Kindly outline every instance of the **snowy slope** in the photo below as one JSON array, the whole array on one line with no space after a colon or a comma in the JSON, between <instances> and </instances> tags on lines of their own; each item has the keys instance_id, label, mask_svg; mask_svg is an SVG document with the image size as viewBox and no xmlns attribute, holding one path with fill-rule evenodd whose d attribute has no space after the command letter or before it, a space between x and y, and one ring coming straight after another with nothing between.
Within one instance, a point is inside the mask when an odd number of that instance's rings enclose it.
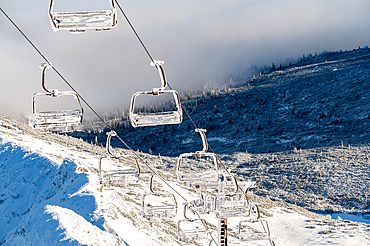
<instances>
[{"instance_id":1,"label":"snowy slope","mask_svg":"<svg viewBox=\"0 0 370 246\"><path fill-rule=\"evenodd\" d=\"M182 245L177 241L176 222L182 218L181 205L184 201L177 197L179 208L176 218L167 220L153 219L149 220L141 217L140 201L142 194L149 192L148 175L144 174L141 180L136 184L99 191L97 169L99 156L105 154L104 149L66 136L33 131L27 126L1 116L0 132L0 245ZM253 196L261 205L262 212L269 224L272 238L277 245L367 245L369 227L365 224L341 220L334 221L328 218L310 213L298 207ZM186 199L197 198L195 193L176 183L175 170L171 172L161 170L164 163L175 162L174 158L162 158L159 162L156 156L142 155L153 164L153 168L169 181ZM268 241L241 243L235 236L237 219L230 219L229 245L269 245ZM203 216L209 224L218 225L212 215ZM214 227L210 226L212 233L216 238ZM165 186L161 189L169 191Z\"/></svg>"}]
</instances>

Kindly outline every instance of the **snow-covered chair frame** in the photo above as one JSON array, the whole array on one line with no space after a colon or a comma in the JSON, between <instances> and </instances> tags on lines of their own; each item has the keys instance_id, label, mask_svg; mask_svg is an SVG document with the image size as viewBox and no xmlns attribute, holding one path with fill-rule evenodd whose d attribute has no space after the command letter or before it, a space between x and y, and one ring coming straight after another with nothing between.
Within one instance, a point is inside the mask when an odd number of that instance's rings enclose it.
<instances>
[{"instance_id":1,"label":"snow-covered chair frame","mask_svg":"<svg viewBox=\"0 0 370 246\"><path fill-rule=\"evenodd\" d=\"M163 193L153 190L153 180L155 175L153 174L150 178L149 182L150 188L150 192L143 195L141 200L142 210L142 216L145 218L171 218L176 216L177 212L177 203L174 195L170 193Z\"/></svg>"},{"instance_id":2,"label":"snow-covered chair frame","mask_svg":"<svg viewBox=\"0 0 370 246\"><path fill-rule=\"evenodd\" d=\"M53 66L50 64L42 64L41 68L42 70L42 86L45 92L41 93L35 93L32 98L32 108L33 118L32 126L36 129L40 129L48 131L61 132L68 132L82 129L83 110L80 99L77 93L70 91L59 91L55 89L50 90L45 87L45 76L46 70ZM79 108L72 110L58 110L44 111L38 112L36 106L37 106L36 99L39 97L48 97L57 98L62 96L71 96L78 102Z\"/></svg>"},{"instance_id":3,"label":"snow-covered chair frame","mask_svg":"<svg viewBox=\"0 0 370 246\"><path fill-rule=\"evenodd\" d=\"M185 153L180 155L177 160L177 176L179 181L184 182L188 182L191 186L193 185L205 187L212 186L218 186L220 174L220 170L217 156L213 153L207 153L208 147L208 143L207 143L205 134L206 130L204 129L195 129L201 136L203 145L203 149L194 153ZM196 166L196 159L204 158L208 159L213 167L209 170L205 171L201 171L200 168L196 168L198 170L191 172L188 168L184 168L185 161L192 162L195 168Z\"/></svg>"},{"instance_id":4,"label":"snow-covered chair frame","mask_svg":"<svg viewBox=\"0 0 370 246\"><path fill-rule=\"evenodd\" d=\"M236 178L232 175L230 176L233 181L234 190L229 192L218 194L215 198L215 214L217 218L240 217L249 217L254 214L255 210L255 206L258 209L253 203L251 203L247 196L248 187L244 192L239 188ZM225 181L225 186L228 185ZM257 209L258 216L259 218L259 213Z\"/></svg>"},{"instance_id":5,"label":"snow-covered chair frame","mask_svg":"<svg viewBox=\"0 0 370 246\"><path fill-rule=\"evenodd\" d=\"M267 221L261 219L251 218L247 220L240 221L238 227L238 237L240 241L251 241L268 240L272 246L276 246L273 240L272 239L271 240L269 227Z\"/></svg>"},{"instance_id":6,"label":"snow-covered chair frame","mask_svg":"<svg viewBox=\"0 0 370 246\"><path fill-rule=\"evenodd\" d=\"M138 182L140 175L140 171L139 164L136 157L132 155L127 155L118 157L107 155L105 156L101 156L99 159L99 184L110 187L112 185L126 185L136 183ZM132 158L138 167L134 169L126 168L118 168L110 170L102 170L102 160L106 159L121 160L126 159L128 158Z\"/></svg>"},{"instance_id":7,"label":"snow-covered chair frame","mask_svg":"<svg viewBox=\"0 0 370 246\"><path fill-rule=\"evenodd\" d=\"M206 222L204 219L198 218L192 219L187 217L186 213L188 209L189 204L185 204L184 209L184 219L179 220L177 224L177 228L178 240L182 242L186 242L188 243L194 241L198 243L199 244L203 241L208 240L208 231L206 226Z\"/></svg>"},{"instance_id":8,"label":"snow-covered chair frame","mask_svg":"<svg viewBox=\"0 0 370 246\"><path fill-rule=\"evenodd\" d=\"M109 0L111 4L111 9L107 10L91 11L67 12L54 12L54 0L50 0L49 15L53 30L56 31L63 30L67 30L71 32L83 32L88 29L94 29L98 31L105 30L109 30L117 25L117 16L115 4L114 0Z\"/></svg>"},{"instance_id":9,"label":"snow-covered chair frame","mask_svg":"<svg viewBox=\"0 0 370 246\"><path fill-rule=\"evenodd\" d=\"M117 186L124 185L132 184L138 182L140 175L140 166L137 158L133 155L125 155L113 153L111 146L111 140L112 136L117 136L117 133L115 131L107 132L106 150L108 154L99 158L99 171L98 169L99 177L99 184L104 186L108 186L110 188L111 185L119 185ZM131 159L131 162L135 162L136 168L130 168L118 167L112 170L102 170L102 163L104 159L109 159L117 161L127 160Z\"/></svg>"},{"instance_id":10,"label":"snow-covered chair frame","mask_svg":"<svg viewBox=\"0 0 370 246\"><path fill-rule=\"evenodd\" d=\"M131 99L130 109L129 114L131 123L133 127L154 126L160 125L179 124L182 122L183 116L180 100L178 93L174 90L165 90L167 83L162 65L163 65L164 61L154 61L149 65L157 67L161 81L161 88L154 88L150 91L146 91L138 92L133 95ZM167 93L172 94L176 106L176 110L172 110L163 112L148 112L144 113L135 111L136 101L137 97L145 95L154 96L159 96Z\"/></svg>"}]
</instances>

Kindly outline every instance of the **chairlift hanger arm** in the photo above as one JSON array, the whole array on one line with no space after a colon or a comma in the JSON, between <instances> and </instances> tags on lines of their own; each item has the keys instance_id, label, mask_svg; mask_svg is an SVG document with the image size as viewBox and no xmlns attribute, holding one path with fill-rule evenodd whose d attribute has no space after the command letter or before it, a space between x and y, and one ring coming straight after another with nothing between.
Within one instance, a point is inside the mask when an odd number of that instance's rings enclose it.
<instances>
[{"instance_id":1,"label":"chairlift hanger arm","mask_svg":"<svg viewBox=\"0 0 370 246\"><path fill-rule=\"evenodd\" d=\"M203 147L204 148L200 151L197 151L197 153L203 153L207 152L208 148L208 141L207 143L205 132L207 131L206 129L196 128L195 131L199 133L202 139Z\"/></svg>"},{"instance_id":2,"label":"chairlift hanger arm","mask_svg":"<svg viewBox=\"0 0 370 246\"><path fill-rule=\"evenodd\" d=\"M113 131L107 132L106 150L107 152L110 156L114 157L118 157L116 155L112 153L110 144L111 142L111 137L113 136L117 136L117 133L116 132L112 130Z\"/></svg>"},{"instance_id":3,"label":"chairlift hanger arm","mask_svg":"<svg viewBox=\"0 0 370 246\"><path fill-rule=\"evenodd\" d=\"M45 91L52 94L53 93L52 91L47 89L45 86L45 82L46 70L52 67L52 65L47 63L45 63L40 66L40 67L42 70L42 87L44 90Z\"/></svg>"},{"instance_id":4,"label":"chairlift hanger arm","mask_svg":"<svg viewBox=\"0 0 370 246\"><path fill-rule=\"evenodd\" d=\"M164 61L161 61L155 60L150 63L151 66L155 66L157 68L160 78L161 82L161 86L162 87L153 89L153 95L155 95L159 92L163 90L164 90L167 85L167 81L165 75L163 67Z\"/></svg>"}]
</instances>

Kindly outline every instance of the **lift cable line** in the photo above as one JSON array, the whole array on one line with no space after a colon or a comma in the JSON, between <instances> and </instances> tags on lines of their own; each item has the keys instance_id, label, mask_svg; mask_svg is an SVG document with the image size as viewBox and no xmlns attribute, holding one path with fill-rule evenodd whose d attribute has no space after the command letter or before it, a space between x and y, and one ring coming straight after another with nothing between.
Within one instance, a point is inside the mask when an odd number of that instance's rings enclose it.
<instances>
[{"instance_id":1,"label":"lift cable line","mask_svg":"<svg viewBox=\"0 0 370 246\"><path fill-rule=\"evenodd\" d=\"M117 0L115 0L115 2L123 15L131 28L134 33L138 39L144 49L149 57L152 63L153 62L154 64L154 60L146 47L141 39L133 26L125 13L121 7Z\"/></svg>"},{"instance_id":2,"label":"lift cable line","mask_svg":"<svg viewBox=\"0 0 370 246\"><path fill-rule=\"evenodd\" d=\"M228 219L224 218L219 219L219 238L219 242L218 243L214 240L212 236L208 231L207 225L205 223L201 218L198 212L194 211L195 213L201 221L207 232L212 238L214 242L218 245L218 244L223 245L227 244L226 234L222 236L225 238L221 241L221 234L226 233L225 231L227 226L227 220ZM153 64L155 62L148 50L141 39L130 21L118 2L118 0L115 0L116 3L121 12L125 18L129 25L141 44ZM183 110L189 118L196 130L196 131L200 129L198 127L186 109L180 101L179 103L180 105ZM223 167L225 171L229 176L233 176L229 171L227 168L226 164L219 161ZM236 182L236 189L239 190L243 191L238 182ZM166 83L171 90L173 90L170 84L169 84L167 80ZM216 155L213 149L209 146L214 155ZM237 180L236 176L235 178L234 176L235 180ZM224 224L224 226L220 226L222 224ZM271 245L273 242L270 241ZM221 227L224 229L220 229Z\"/></svg>"},{"instance_id":3,"label":"lift cable line","mask_svg":"<svg viewBox=\"0 0 370 246\"><path fill-rule=\"evenodd\" d=\"M189 201L180 193L175 189L162 177L149 165L145 159L137 154L121 137L117 135L117 138L138 158L143 161L146 167L153 173L172 190L180 197L186 202L189 203ZM112 131L113 130L109 125L92 107L77 91L62 75L53 65L52 67L53 69L62 80L75 92L88 107L103 123L106 127ZM1 7L0 9L1 11L22 35L38 53L48 64L52 64L51 63L33 43L23 32L16 24L5 12ZM217 244L216 240L214 239L212 235L209 231L208 227L204 222L205 229L206 227L207 232L215 243ZM200 216L198 212L194 211L193 212L200 218ZM152 59L149 53L148 51L148 54L150 57Z\"/></svg>"},{"instance_id":4,"label":"lift cable line","mask_svg":"<svg viewBox=\"0 0 370 246\"><path fill-rule=\"evenodd\" d=\"M154 59L153 58L148 50L134 27L117 0L114 0L116 4L119 9L134 33L141 44L143 48L149 57L150 61L154 63ZM194 121L184 106L181 103L181 107L188 117L193 125L195 129L199 129L199 128ZM230 174L228 170L227 169L225 164L221 163L224 168L228 174ZM173 89L169 83L168 81L166 82L171 91ZM214 153L215 153L211 147L212 146L209 146L211 151ZM238 187L239 189L239 184Z\"/></svg>"},{"instance_id":5,"label":"lift cable line","mask_svg":"<svg viewBox=\"0 0 370 246\"><path fill-rule=\"evenodd\" d=\"M105 125L108 129L112 131L113 130L109 125L88 103L72 86L59 72L53 65L52 67L53 69L63 80L74 92L76 92L81 99L92 111ZM45 60L48 64L52 64L49 61L40 51L21 30L2 9L1 7L0 9L13 24L22 34L27 40L36 50ZM188 200L169 185L160 175L156 173L154 169L153 170L150 166L146 166L160 178L170 187L183 199L186 201ZM130 150L139 158L142 160L144 159L138 155L137 154L122 138L117 135L117 138Z\"/></svg>"},{"instance_id":6,"label":"lift cable line","mask_svg":"<svg viewBox=\"0 0 370 246\"><path fill-rule=\"evenodd\" d=\"M77 91L61 74L55 67L56 66L52 66L52 68L65 83L78 95L81 99L90 109L108 128L109 126L103 119L90 105ZM5 12L1 7L0 9L1 11L23 36L30 44L39 54L46 62L46 63L51 65L52 64L42 53L32 42L22 31L13 21Z\"/></svg>"}]
</instances>

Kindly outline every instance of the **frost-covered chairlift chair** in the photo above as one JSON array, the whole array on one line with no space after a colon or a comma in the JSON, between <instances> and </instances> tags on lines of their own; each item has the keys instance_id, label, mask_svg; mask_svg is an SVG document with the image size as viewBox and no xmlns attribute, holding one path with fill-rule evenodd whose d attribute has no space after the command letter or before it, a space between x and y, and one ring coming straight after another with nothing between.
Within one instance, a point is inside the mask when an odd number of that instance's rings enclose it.
<instances>
[{"instance_id":1,"label":"frost-covered chairlift chair","mask_svg":"<svg viewBox=\"0 0 370 246\"><path fill-rule=\"evenodd\" d=\"M249 218L250 219L240 221L238 227L238 237L240 241L257 241L264 240L269 241L272 246L276 246L273 240L272 239L271 240L269 227L267 221L264 220L260 218L258 207L255 208L257 208L258 216Z\"/></svg>"},{"instance_id":2,"label":"frost-covered chairlift chair","mask_svg":"<svg viewBox=\"0 0 370 246\"><path fill-rule=\"evenodd\" d=\"M176 199L174 195L170 193L166 193L155 191L153 189L153 181L155 174L152 174L149 181L150 192L143 195L141 200L142 210L142 216L145 218L171 218L176 216L177 212L177 204Z\"/></svg>"},{"instance_id":3,"label":"frost-covered chairlift chair","mask_svg":"<svg viewBox=\"0 0 370 246\"><path fill-rule=\"evenodd\" d=\"M91 11L67 12L54 12L53 8L54 6L54 0L50 0L49 15L53 30L56 31L63 30L67 30L73 33L83 32L87 29L94 29L97 31L105 30L109 30L117 25L117 16L115 4L114 0L109 0L111 4L111 9L107 10Z\"/></svg>"},{"instance_id":4,"label":"frost-covered chairlift chair","mask_svg":"<svg viewBox=\"0 0 370 246\"><path fill-rule=\"evenodd\" d=\"M174 90L166 90L167 82L165 75L164 70L162 66L165 63L162 61L154 61L149 65L157 67L161 81L161 88L154 88L150 91L146 91L138 92L133 95L131 99L130 110L129 114L131 123L133 127L154 126L160 125L179 124L182 122L183 116L180 100L178 93ZM175 104L177 110L171 110L163 112L148 112L144 113L135 111L135 104L137 97L142 95L159 96L166 93L172 94Z\"/></svg>"},{"instance_id":5,"label":"frost-covered chairlift chair","mask_svg":"<svg viewBox=\"0 0 370 246\"><path fill-rule=\"evenodd\" d=\"M111 138L118 135L115 131L111 131L107 133L106 150L108 155L102 156L99 159L99 171L98 169L99 177L99 184L103 186L107 186L109 189L111 185L123 185L133 184L139 181L140 175L140 166L137 158L133 155L116 154L112 152L111 147ZM111 170L102 170L102 163L104 159L112 159L118 161L118 162L124 160L132 159L136 166L136 168L118 168Z\"/></svg>"},{"instance_id":6,"label":"frost-covered chairlift chair","mask_svg":"<svg viewBox=\"0 0 370 246\"><path fill-rule=\"evenodd\" d=\"M248 199L247 194L248 188L244 191L238 186L237 179L232 175L228 175L228 177L224 177L224 179L231 178L233 186L233 190L229 192L222 192L218 194L215 198L215 216L218 218L241 217L250 217L253 211L252 207L255 205ZM226 185L223 187L226 188Z\"/></svg>"},{"instance_id":7,"label":"frost-covered chairlift chair","mask_svg":"<svg viewBox=\"0 0 370 246\"><path fill-rule=\"evenodd\" d=\"M205 241L209 239L208 230L206 226L206 222L204 219L198 218L192 219L187 217L186 213L189 208L189 204L186 203L184 207L184 219L179 220L177 224L177 227L178 241L185 242L189 243L193 241L197 242L197 244L201 244L202 241Z\"/></svg>"},{"instance_id":8,"label":"frost-covered chairlift chair","mask_svg":"<svg viewBox=\"0 0 370 246\"><path fill-rule=\"evenodd\" d=\"M231 175L234 185L234 190L226 193L217 195L215 201L215 215L218 219L222 218L239 217L244 217L248 218L240 221L238 227L238 236L240 241L246 241L267 240L274 246L274 242L271 240L270 235L269 227L267 221L263 220L260 215L258 205L254 203L249 199L247 194L250 188L255 187L255 182L243 182L239 186L237 180L233 175Z\"/></svg>"},{"instance_id":9,"label":"frost-covered chairlift chair","mask_svg":"<svg viewBox=\"0 0 370 246\"><path fill-rule=\"evenodd\" d=\"M217 195L215 199L215 214L216 218L220 219L224 219L232 217L242 217L247 218L239 222L238 229L238 236L240 241L244 241L267 240L274 246L274 242L270 239L270 233L267 221L261 219L259 210L258 205L254 203L248 198L247 193L249 189L255 187L255 182L241 182L244 184L238 185L237 179L233 175L229 175L234 185L234 190L229 192L222 193ZM229 184L225 183L225 189Z\"/></svg>"},{"instance_id":10,"label":"frost-covered chairlift chair","mask_svg":"<svg viewBox=\"0 0 370 246\"><path fill-rule=\"evenodd\" d=\"M205 134L206 130L198 128L194 130L201 135L203 145L203 149L194 153L184 153L179 156L177 160L177 174L178 180L182 182L186 182L190 187L211 187L218 186L220 179L220 170L217 156L213 153L207 153L208 145ZM213 167L211 170L202 171L202 167L197 167L197 161L204 160L206 157L206 161L210 162ZM195 171L189 171L189 162L191 164L190 167L195 169ZM185 167L185 161L188 165Z\"/></svg>"},{"instance_id":11,"label":"frost-covered chairlift chair","mask_svg":"<svg viewBox=\"0 0 370 246\"><path fill-rule=\"evenodd\" d=\"M39 67L42 69L42 86L45 92L41 93L34 93L32 100L32 111L34 119L32 123L33 128L38 129L47 130L45 131L66 132L75 131L81 130L82 126L83 114L83 110L80 99L77 93L72 91L59 91L56 89L52 89L50 90L45 87L45 74L47 69L53 66L50 64L43 64ZM57 98L62 96L71 96L78 102L79 108L74 110L57 110L37 112L36 103L36 99L39 97L48 97Z\"/></svg>"}]
</instances>

